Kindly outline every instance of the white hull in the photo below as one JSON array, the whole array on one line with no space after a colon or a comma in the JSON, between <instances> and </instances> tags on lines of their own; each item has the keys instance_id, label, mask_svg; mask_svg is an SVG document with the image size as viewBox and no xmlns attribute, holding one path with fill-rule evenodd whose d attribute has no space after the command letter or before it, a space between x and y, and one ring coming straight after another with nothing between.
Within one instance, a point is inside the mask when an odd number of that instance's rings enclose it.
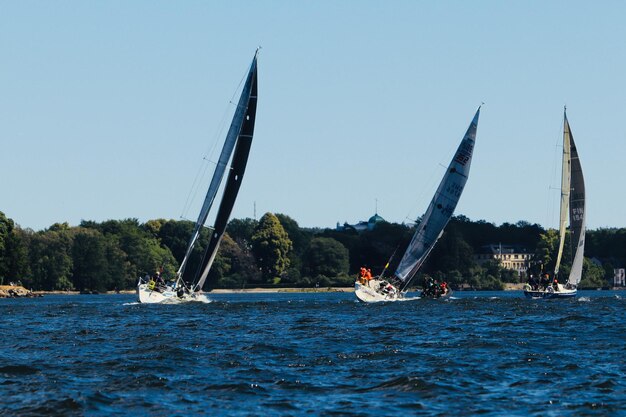
<instances>
[{"instance_id":1,"label":"white hull","mask_svg":"<svg viewBox=\"0 0 626 417\"><path fill-rule=\"evenodd\" d=\"M355 282L355 294L359 301L368 303L377 302L385 302L396 301L404 298L404 294L384 280L372 279L366 284L361 284L359 281Z\"/></svg>"},{"instance_id":2,"label":"white hull","mask_svg":"<svg viewBox=\"0 0 626 417\"><path fill-rule=\"evenodd\" d=\"M534 299L553 299L572 298L576 297L577 293L577 288L566 288L559 284L556 284L556 291L554 287L550 286L545 290L532 290L528 284L526 284L524 290L524 294L527 298Z\"/></svg>"},{"instance_id":3,"label":"white hull","mask_svg":"<svg viewBox=\"0 0 626 417\"><path fill-rule=\"evenodd\" d=\"M188 302L211 302L204 294L200 293L184 294L180 298L169 286L159 291L154 289L150 290L148 284L144 283L139 283L137 286L138 303L153 304L174 304Z\"/></svg>"}]
</instances>

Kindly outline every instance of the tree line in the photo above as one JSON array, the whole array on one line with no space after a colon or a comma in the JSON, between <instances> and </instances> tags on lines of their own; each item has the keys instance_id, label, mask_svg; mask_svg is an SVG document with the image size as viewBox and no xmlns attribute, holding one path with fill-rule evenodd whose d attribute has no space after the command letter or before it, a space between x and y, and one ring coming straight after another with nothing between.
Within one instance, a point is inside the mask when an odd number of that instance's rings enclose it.
<instances>
[{"instance_id":1,"label":"tree line","mask_svg":"<svg viewBox=\"0 0 626 417\"><path fill-rule=\"evenodd\" d=\"M167 279L173 277L184 256L193 227L193 222L158 219L140 223L137 219L109 220L103 222L83 221L77 226L57 222L43 231L23 229L0 211L0 285L19 281L26 287L35 290L75 290L103 291L133 289L139 277L160 270ZM229 223L212 268L205 288L238 288L264 286L312 287L351 286L361 266L369 267L374 274L390 275L395 269L414 232L414 225L380 222L371 230L303 228L288 215L267 213L260 219L233 219ZM425 274L448 282L453 288L500 289L507 283L525 282L527 276L505 269L496 259L479 264L473 255L483 251L483 247L490 244L519 245L531 251L532 257L528 264L530 272L552 271L558 240L557 231L522 221L497 226L483 220L473 221L464 216L454 216L414 282L418 287ZM614 268L626 266L626 229L604 228L587 231L582 288L608 287ZM211 231L203 228L186 268L197 268ZM572 260L571 251L566 250L561 271L567 275Z\"/></svg>"}]
</instances>

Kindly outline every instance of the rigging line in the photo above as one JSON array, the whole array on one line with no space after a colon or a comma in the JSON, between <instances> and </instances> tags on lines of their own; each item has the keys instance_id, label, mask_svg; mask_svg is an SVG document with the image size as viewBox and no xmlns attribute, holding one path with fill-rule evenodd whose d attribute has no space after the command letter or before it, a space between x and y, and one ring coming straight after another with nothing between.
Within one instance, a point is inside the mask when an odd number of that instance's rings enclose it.
<instances>
[{"instance_id":1,"label":"rigging line","mask_svg":"<svg viewBox=\"0 0 626 417\"><path fill-rule=\"evenodd\" d=\"M426 194L434 194L439 184L436 180L435 175L442 172L436 169L432 169L429 177L426 183L423 184L416 200L414 200L415 203L405 217L415 222L418 216L411 217L411 213L420 202L424 200ZM449 156L448 161L451 161L459 145L458 142L451 141L449 146L445 154ZM444 172L447 170L450 163L445 164L440 162L436 164L444 168ZM426 212L428 206L427 204L422 213L422 214ZM426 203L429 204L431 200L430 198ZM463 132L463 138L465 137Z\"/></svg>"},{"instance_id":2,"label":"rigging line","mask_svg":"<svg viewBox=\"0 0 626 417\"><path fill-rule=\"evenodd\" d=\"M204 178L206 178L209 165L203 158L202 164L199 168L186 200L181 216L187 216L188 212L193 204L196 200L199 190Z\"/></svg>"},{"instance_id":3,"label":"rigging line","mask_svg":"<svg viewBox=\"0 0 626 417\"><path fill-rule=\"evenodd\" d=\"M196 200L200 186L207 174L208 167L206 162L214 152L219 142L219 138L223 136L224 128L229 112L230 105L228 105L224 112L220 122L219 123L212 142L205 151L188 194L184 204L181 216L186 216L191 207Z\"/></svg>"},{"instance_id":4,"label":"rigging line","mask_svg":"<svg viewBox=\"0 0 626 417\"><path fill-rule=\"evenodd\" d=\"M381 279L383 278L385 273L394 257L400 246L400 242L396 247L389 259L385 265L383 270L379 276Z\"/></svg>"},{"instance_id":5,"label":"rigging line","mask_svg":"<svg viewBox=\"0 0 626 417\"><path fill-rule=\"evenodd\" d=\"M211 165L217 166L220 165L219 159L218 161L211 160L205 157L202 159L207 163ZM221 165L226 167L228 165L228 161L225 163L221 163ZM227 167L228 170L233 170L232 165L231 167ZM240 137L242 136L241 134Z\"/></svg>"},{"instance_id":6,"label":"rigging line","mask_svg":"<svg viewBox=\"0 0 626 417\"><path fill-rule=\"evenodd\" d=\"M441 172L437 169L431 169L430 175L427 181L422 183L421 189L417 197L414 201L414 203L407 213L404 219L409 219L413 222L416 223L419 214L415 216L411 216L411 213L417 208L419 204L423 202L427 195L431 195L434 194L434 191L438 185L436 182L436 175ZM428 207L428 205L422 209L421 215L425 213ZM446 170L448 167L440 163L437 164L441 166ZM428 200L426 204L430 204L430 200Z\"/></svg>"},{"instance_id":7,"label":"rigging line","mask_svg":"<svg viewBox=\"0 0 626 417\"><path fill-rule=\"evenodd\" d=\"M231 106L235 106L235 112L237 105L234 101L244 82L247 76L248 71L246 71L232 95L223 113L220 121L217 126L213 141L208 146L203 154L203 162L201 162L183 207L181 217L186 216L191 207L196 200L200 184L206 177L208 168L206 163L204 161L210 161L215 165L216 163L212 161L214 153L221 139L224 135L225 127L228 120L228 117L231 113Z\"/></svg>"},{"instance_id":8,"label":"rigging line","mask_svg":"<svg viewBox=\"0 0 626 417\"><path fill-rule=\"evenodd\" d=\"M211 158L219 139L224 136L222 134L227 120L227 116L231 113L230 108L232 106L236 108L232 113L236 111L238 103L237 97L238 97L244 83L248 76L249 68L243 73L243 75L237 87L234 90L230 98L223 115L221 121L219 125L219 130L215 141L209 152L205 152L203 156Z\"/></svg>"},{"instance_id":9,"label":"rigging line","mask_svg":"<svg viewBox=\"0 0 626 417\"><path fill-rule=\"evenodd\" d=\"M549 225L554 224L556 206L555 208L554 190L561 190L561 179L558 175L562 164L562 149L563 131L562 120L559 124L558 133L555 135L557 138L554 145L554 150L553 152L550 177L546 201L546 228L549 228ZM559 214L560 212L560 191L558 200L559 208ZM557 188L554 184L557 180L559 185Z\"/></svg>"}]
</instances>

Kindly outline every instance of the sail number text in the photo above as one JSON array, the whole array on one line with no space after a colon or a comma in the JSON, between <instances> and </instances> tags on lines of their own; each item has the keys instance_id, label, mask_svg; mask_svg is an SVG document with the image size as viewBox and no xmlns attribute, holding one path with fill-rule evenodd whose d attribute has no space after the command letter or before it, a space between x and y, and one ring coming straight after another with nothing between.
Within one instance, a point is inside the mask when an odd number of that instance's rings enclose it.
<instances>
[{"instance_id":1,"label":"sail number text","mask_svg":"<svg viewBox=\"0 0 626 417\"><path fill-rule=\"evenodd\" d=\"M452 183L447 186L447 187L445 191L447 195L448 194L452 196L458 198L456 199L460 198L462 192L464 187L461 185L456 183Z\"/></svg>"},{"instance_id":2,"label":"sail number text","mask_svg":"<svg viewBox=\"0 0 626 417\"><path fill-rule=\"evenodd\" d=\"M459 148L457 153L454 159L454 161L464 166L470 159L472 154L473 148L473 144L469 141L465 141Z\"/></svg>"},{"instance_id":3,"label":"sail number text","mask_svg":"<svg viewBox=\"0 0 626 417\"><path fill-rule=\"evenodd\" d=\"M577 208L572 208L571 213L571 221L582 221L584 216L584 208L580 207L575 207Z\"/></svg>"}]
</instances>

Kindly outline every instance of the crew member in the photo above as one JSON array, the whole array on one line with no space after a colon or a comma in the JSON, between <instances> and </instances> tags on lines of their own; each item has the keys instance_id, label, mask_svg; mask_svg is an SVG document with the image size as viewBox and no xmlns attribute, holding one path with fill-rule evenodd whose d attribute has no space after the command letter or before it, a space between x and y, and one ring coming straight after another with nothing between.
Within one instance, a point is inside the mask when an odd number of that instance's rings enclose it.
<instances>
[{"instance_id":1,"label":"crew member","mask_svg":"<svg viewBox=\"0 0 626 417\"><path fill-rule=\"evenodd\" d=\"M370 281L373 277L371 271L372 270L368 268L366 271L365 277L367 285L369 286L370 285Z\"/></svg>"},{"instance_id":2,"label":"crew member","mask_svg":"<svg viewBox=\"0 0 626 417\"><path fill-rule=\"evenodd\" d=\"M367 272L365 267L361 267L360 269L360 273L358 279L361 284L365 284L366 282L366 272Z\"/></svg>"}]
</instances>

